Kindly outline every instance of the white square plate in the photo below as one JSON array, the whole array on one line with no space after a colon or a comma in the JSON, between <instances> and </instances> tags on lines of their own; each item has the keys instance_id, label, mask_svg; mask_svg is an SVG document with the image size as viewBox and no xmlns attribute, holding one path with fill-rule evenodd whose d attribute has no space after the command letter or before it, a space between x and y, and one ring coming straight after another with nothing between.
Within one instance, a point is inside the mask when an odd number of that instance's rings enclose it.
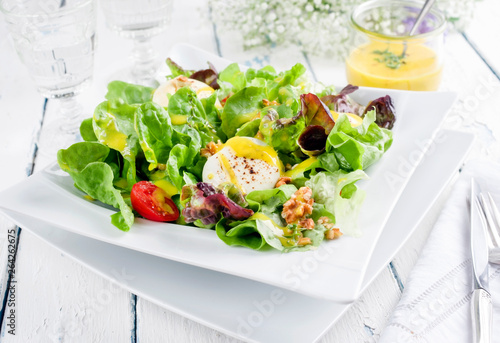
<instances>
[{"instance_id":1,"label":"white square plate","mask_svg":"<svg viewBox=\"0 0 500 343\"><path fill-rule=\"evenodd\" d=\"M179 314L232 336L248 341L265 343L284 342L314 342L332 326L350 306L308 297L294 292L283 290L264 284L180 263L94 240L53 227L34 218L11 211L5 211L22 228L30 231L97 273L127 289L137 295ZM425 158L415 171L390 217L371 258L362 286L363 291L387 265L410 236L446 186L457 172L470 148L473 138L470 134L444 130L440 135L442 139ZM279 291L285 301L273 305L273 313L263 312L256 304L269 304L270 295ZM300 318L301 326L288 325L290 318ZM47 195L47 202L58 196L56 192ZM117 279L117 274L127 277ZM303 313L315 313L304 317Z\"/></svg>"},{"instance_id":2,"label":"white square plate","mask_svg":"<svg viewBox=\"0 0 500 343\"><path fill-rule=\"evenodd\" d=\"M346 303L351 302L359 296L362 282L374 248L392 210L407 183L456 97L455 93L433 92L415 92L362 88L351 96L361 103L366 104L373 99L389 94L395 104L397 120L394 129L394 144L379 162L367 170L370 180L358 184L367 194L359 219L359 225L364 235L358 238L344 236L338 240L326 242L314 251L283 254L277 251L255 251L248 249L228 246L218 239L214 231L178 225L153 222L138 218L130 232L124 233L112 226L109 217L114 210L86 201L82 193L74 188L71 178L54 166L36 174L0 194L0 208L23 213L63 229L105 242L161 257L258 281L315 297ZM177 45L169 55L177 62L189 69L206 68L206 62L211 61L220 71L229 61L187 45ZM59 194L48 202L48 195Z\"/></svg>"}]
</instances>

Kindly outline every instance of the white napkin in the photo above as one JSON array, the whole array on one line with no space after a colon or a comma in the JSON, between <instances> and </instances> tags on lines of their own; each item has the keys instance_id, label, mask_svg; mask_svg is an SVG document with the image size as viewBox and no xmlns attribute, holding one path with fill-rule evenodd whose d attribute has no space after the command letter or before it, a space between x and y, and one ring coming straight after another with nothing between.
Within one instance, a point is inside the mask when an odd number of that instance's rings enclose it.
<instances>
[{"instance_id":1,"label":"white napkin","mask_svg":"<svg viewBox=\"0 0 500 343\"><path fill-rule=\"evenodd\" d=\"M470 190L470 176L475 178L483 190L487 190L492 194L498 206L500 203L500 165L475 161L470 161L463 170L459 180L455 183L453 191L427 241L417 262L408 279L401 299L380 338L380 343L405 342L473 342L471 322L471 296L473 287L470 248L470 236L469 213L466 200ZM492 342L500 342L500 266L490 263L490 289L494 303Z\"/></svg>"}]
</instances>

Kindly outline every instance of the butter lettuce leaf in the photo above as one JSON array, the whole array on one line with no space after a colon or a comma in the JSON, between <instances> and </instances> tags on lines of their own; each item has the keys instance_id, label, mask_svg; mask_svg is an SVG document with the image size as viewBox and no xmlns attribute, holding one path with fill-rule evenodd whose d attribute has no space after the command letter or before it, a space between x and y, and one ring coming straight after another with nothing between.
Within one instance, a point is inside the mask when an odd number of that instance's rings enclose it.
<instances>
[{"instance_id":1,"label":"butter lettuce leaf","mask_svg":"<svg viewBox=\"0 0 500 343\"><path fill-rule=\"evenodd\" d=\"M135 116L135 128L139 138L139 142L146 159L150 163L149 170L156 169L159 163L163 164L167 163L170 151L174 144L172 138L173 130L169 115L163 107L151 102L143 103L136 111Z\"/></svg>"},{"instance_id":2,"label":"butter lettuce leaf","mask_svg":"<svg viewBox=\"0 0 500 343\"><path fill-rule=\"evenodd\" d=\"M109 101L114 102L120 104L139 104L153 100L152 99L155 88L132 84L121 81L113 81L108 84L108 91L105 97Z\"/></svg>"},{"instance_id":3,"label":"butter lettuce leaf","mask_svg":"<svg viewBox=\"0 0 500 343\"><path fill-rule=\"evenodd\" d=\"M291 85L295 86L299 85L297 83L301 77L305 74L306 70L306 68L300 63L296 63L292 68L281 73L279 75L276 80L278 83L280 87L282 87L287 85Z\"/></svg>"},{"instance_id":4,"label":"butter lettuce leaf","mask_svg":"<svg viewBox=\"0 0 500 343\"><path fill-rule=\"evenodd\" d=\"M341 113L327 139L326 146L326 152L335 154L340 167L345 170L350 171L359 169L363 170L379 160L391 145L393 140L391 131L380 127L375 122L375 111L370 111L365 116L361 125L357 127L352 127L346 115Z\"/></svg>"},{"instance_id":5,"label":"butter lettuce leaf","mask_svg":"<svg viewBox=\"0 0 500 343\"><path fill-rule=\"evenodd\" d=\"M98 105L94 112L93 122L94 132L99 142L119 152L129 164L126 177L130 189L136 181L136 158L141 149L139 142L139 138L135 129L135 113L137 106L122 104L120 105L107 101Z\"/></svg>"},{"instance_id":6,"label":"butter lettuce leaf","mask_svg":"<svg viewBox=\"0 0 500 343\"><path fill-rule=\"evenodd\" d=\"M65 149L58 150L57 159L59 165L62 170L71 174L81 172L89 163L96 162L101 162L105 161L111 151L108 147L97 142L78 142Z\"/></svg>"},{"instance_id":7,"label":"butter lettuce leaf","mask_svg":"<svg viewBox=\"0 0 500 343\"><path fill-rule=\"evenodd\" d=\"M82 142L74 144L67 149L62 149L58 151L58 163L61 169L69 173L75 183L76 187L95 199L121 210L111 216L111 223L123 231L128 231L132 225L134 220L134 216L132 210L124 200L120 191L114 187L115 173L110 165L104 162L107 159L110 149L100 143L94 142Z\"/></svg>"},{"instance_id":8,"label":"butter lettuce leaf","mask_svg":"<svg viewBox=\"0 0 500 343\"><path fill-rule=\"evenodd\" d=\"M226 90L226 92L230 91L235 93L241 90L246 87L247 83L247 78L245 77L245 73L241 71L237 63L232 63L219 73L218 78L219 82Z\"/></svg>"},{"instance_id":9,"label":"butter lettuce leaf","mask_svg":"<svg viewBox=\"0 0 500 343\"><path fill-rule=\"evenodd\" d=\"M246 197L248 203L250 208L255 212L261 212L265 214L270 217L277 211L281 211L283 204L297 191L297 187L291 184L286 184L276 188L268 190L255 190L249 193Z\"/></svg>"},{"instance_id":10,"label":"butter lettuce leaf","mask_svg":"<svg viewBox=\"0 0 500 343\"><path fill-rule=\"evenodd\" d=\"M177 188L179 192L186 183L186 179L183 173L188 172L196 177L197 180L201 180L202 170L206 159L200 155L201 148L206 146L212 139L212 137L208 136L202 132L200 132L186 124L174 127L173 137L174 141L178 143L170 150L166 167L169 176L172 182ZM189 177L190 181L193 178Z\"/></svg>"},{"instance_id":11,"label":"butter lettuce leaf","mask_svg":"<svg viewBox=\"0 0 500 343\"><path fill-rule=\"evenodd\" d=\"M217 222L215 228L217 236L226 244L232 246L242 246L256 250L260 250L266 246L266 242L263 236L258 229L256 220L239 221L230 223L224 218Z\"/></svg>"},{"instance_id":12,"label":"butter lettuce leaf","mask_svg":"<svg viewBox=\"0 0 500 343\"><path fill-rule=\"evenodd\" d=\"M221 114L222 124L222 130L227 136L229 138L233 137L236 133L237 129L239 128L244 124L256 118L260 118L259 111L263 108L262 101L265 97L265 94L263 88L255 87L247 87L236 93L228 99Z\"/></svg>"},{"instance_id":13,"label":"butter lettuce leaf","mask_svg":"<svg viewBox=\"0 0 500 343\"><path fill-rule=\"evenodd\" d=\"M274 109L270 109L260 122L259 130L262 135L264 141L275 149L278 153L288 154L298 149L297 139L305 128L305 117L300 113L291 118L279 118L278 114Z\"/></svg>"},{"instance_id":14,"label":"butter lettuce leaf","mask_svg":"<svg viewBox=\"0 0 500 343\"><path fill-rule=\"evenodd\" d=\"M368 178L366 174L361 170L357 170L352 172L347 172L343 170L339 170L334 172L320 172L312 176L310 180L305 182L306 187L311 188L315 202L315 208L313 208L313 218L327 215L330 219L334 219L335 225L340 228L342 232L354 235L359 235L357 224L357 219L365 197L365 192L359 189L354 185L357 181Z\"/></svg>"},{"instance_id":15,"label":"butter lettuce leaf","mask_svg":"<svg viewBox=\"0 0 500 343\"><path fill-rule=\"evenodd\" d=\"M88 141L90 142L94 141L98 141L93 129L93 118L87 118L82 121L79 131L81 136L84 141Z\"/></svg>"},{"instance_id":16,"label":"butter lettuce leaf","mask_svg":"<svg viewBox=\"0 0 500 343\"><path fill-rule=\"evenodd\" d=\"M221 138L217 134L216 129L212 124L217 124L215 116L217 115L216 110L214 105L216 100L215 96L210 97L209 100L205 100L205 105L207 105L210 112L210 119L208 116L203 103L198 98L195 92L188 87L183 87L170 97L167 110L170 115L179 115L186 116L186 123L191 127L211 137L211 139L216 141Z\"/></svg>"}]
</instances>

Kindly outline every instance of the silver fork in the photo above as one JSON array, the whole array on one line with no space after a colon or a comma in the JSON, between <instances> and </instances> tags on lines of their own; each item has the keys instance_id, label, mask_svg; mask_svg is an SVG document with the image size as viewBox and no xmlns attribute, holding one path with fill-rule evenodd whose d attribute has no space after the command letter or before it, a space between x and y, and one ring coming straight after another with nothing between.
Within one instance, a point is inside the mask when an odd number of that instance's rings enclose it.
<instances>
[{"instance_id":1,"label":"silver fork","mask_svg":"<svg viewBox=\"0 0 500 343\"><path fill-rule=\"evenodd\" d=\"M488 232L489 258L489 263L500 264L500 214L498 209L495 203L493 198L489 192L486 192L487 196L482 192L479 197L480 208L482 209L484 216L483 220L485 221L484 225L488 228Z\"/></svg>"}]
</instances>

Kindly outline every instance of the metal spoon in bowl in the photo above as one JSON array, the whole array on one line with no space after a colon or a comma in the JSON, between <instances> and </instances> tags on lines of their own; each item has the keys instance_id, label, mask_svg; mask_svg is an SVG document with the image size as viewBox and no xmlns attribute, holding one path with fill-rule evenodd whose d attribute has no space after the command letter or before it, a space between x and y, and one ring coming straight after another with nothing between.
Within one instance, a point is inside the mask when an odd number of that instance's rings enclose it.
<instances>
[{"instance_id":1,"label":"metal spoon in bowl","mask_svg":"<svg viewBox=\"0 0 500 343\"><path fill-rule=\"evenodd\" d=\"M417 18L408 35L409 36L413 36L421 24L423 20L434 4L436 0L426 0L420 12L417 17ZM404 43L404 48L401 56L405 58L407 47L407 42Z\"/></svg>"}]
</instances>

